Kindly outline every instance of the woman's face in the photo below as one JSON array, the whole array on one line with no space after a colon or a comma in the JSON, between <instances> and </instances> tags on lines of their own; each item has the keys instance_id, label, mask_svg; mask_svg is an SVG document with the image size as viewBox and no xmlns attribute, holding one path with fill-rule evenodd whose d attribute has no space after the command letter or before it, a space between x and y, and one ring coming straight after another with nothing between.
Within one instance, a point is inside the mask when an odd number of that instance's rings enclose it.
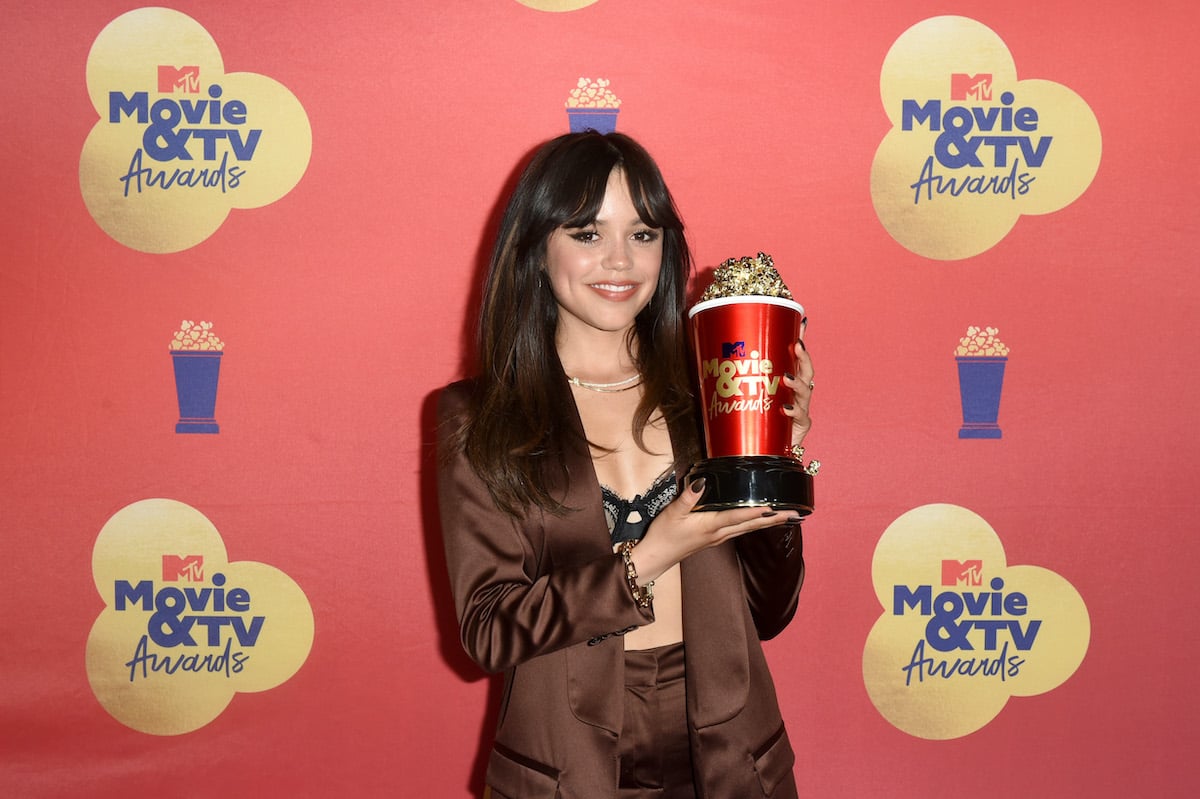
<instances>
[{"instance_id":1,"label":"woman's face","mask_svg":"<svg viewBox=\"0 0 1200 799\"><path fill-rule=\"evenodd\" d=\"M650 227L641 220L633 203L622 171L614 169L608 178L605 195L594 222L581 228L557 228L547 240L546 270L559 310L558 332L559 336L598 331L623 333L629 329L638 314L650 301L656 288L662 261L663 245L662 229Z\"/></svg>"}]
</instances>

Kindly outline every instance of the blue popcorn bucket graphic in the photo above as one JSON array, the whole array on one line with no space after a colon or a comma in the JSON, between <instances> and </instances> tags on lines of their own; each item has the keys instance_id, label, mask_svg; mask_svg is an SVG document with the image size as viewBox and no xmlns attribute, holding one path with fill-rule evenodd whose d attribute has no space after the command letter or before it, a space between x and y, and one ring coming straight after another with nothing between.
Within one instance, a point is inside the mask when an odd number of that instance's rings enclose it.
<instances>
[{"instance_id":1,"label":"blue popcorn bucket graphic","mask_svg":"<svg viewBox=\"0 0 1200 799\"><path fill-rule=\"evenodd\" d=\"M172 351L177 398L180 417L175 428L175 433L190 433L213 434L220 432L215 418L215 408L222 351L188 351Z\"/></svg>"},{"instance_id":2,"label":"blue popcorn bucket graphic","mask_svg":"<svg viewBox=\"0 0 1200 799\"><path fill-rule=\"evenodd\" d=\"M960 388L963 424L958 433L959 439L998 439L1002 437L1002 431L997 423L1004 373L1008 358L1003 356L993 357L960 357L956 357Z\"/></svg>"},{"instance_id":3,"label":"blue popcorn bucket graphic","mask_svg":"<svg viewBox=\"0 0 1200 799\"><path fill-rule=\"evenodd\" d=\"M590 129L602 133L613 133L616 129L616 124L619 108L567 108L570 133L580 133Z\"/></svg>"}]
</instances>

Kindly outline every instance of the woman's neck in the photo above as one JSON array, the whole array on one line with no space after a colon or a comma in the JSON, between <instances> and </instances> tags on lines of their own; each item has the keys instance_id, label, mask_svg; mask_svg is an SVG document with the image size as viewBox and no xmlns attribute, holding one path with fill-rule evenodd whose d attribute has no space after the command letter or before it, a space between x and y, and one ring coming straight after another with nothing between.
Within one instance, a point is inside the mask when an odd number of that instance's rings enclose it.
<instances>
[{"instance_id":1,"label":"woman's neck","mask_svg":"<svg viewBox=\"0 0 1200 799\"><path fill-rule=\"evenodd\" d=\"M637 374L637 368L631 348L636 348L636 339L631 333L594 330L586 332L573 331L567 336L561 328L556 338L556 346L561 364L568 377L596 383L610 383L623 380Z\"/></svg>"}]
</instances>

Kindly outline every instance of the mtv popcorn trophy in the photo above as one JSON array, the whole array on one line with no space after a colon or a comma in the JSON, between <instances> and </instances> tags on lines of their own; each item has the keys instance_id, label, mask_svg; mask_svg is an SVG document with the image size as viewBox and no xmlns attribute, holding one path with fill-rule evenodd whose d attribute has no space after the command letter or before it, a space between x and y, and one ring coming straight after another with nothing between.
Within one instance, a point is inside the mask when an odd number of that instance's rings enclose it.
<instances>
[{"instance_id":1,"label":"mtv popcorn trophy","mask_svg":"<svg viewBox=\"0 0 1200 799\"><path fill-rule=\"evenodd\" d=\"M779 395L783 374L790 369L794 359L793 348L800 335L804 311L782 281L769 255L760 252L756 258L729 259L715 270L714 280L688 314L697 363L707 457L692 468L687 481L705 478L705 489L695 509L709 511L748 506L768 506L807 515L813 511L813 478L820 466L815 460L807 466L791 454L792 419L781 410L789 391Z\"/></svg>"}]
</instances>

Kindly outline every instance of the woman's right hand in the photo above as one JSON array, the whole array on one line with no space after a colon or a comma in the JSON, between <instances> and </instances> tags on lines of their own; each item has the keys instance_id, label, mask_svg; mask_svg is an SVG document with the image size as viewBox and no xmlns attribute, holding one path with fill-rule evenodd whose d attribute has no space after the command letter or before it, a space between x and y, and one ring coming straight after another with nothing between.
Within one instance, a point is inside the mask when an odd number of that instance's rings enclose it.
<instances>
[{"instance_id":1,"label":"woman's right hand","mask_svg":"<svg viewBox=\"0 0 1200 799\"><path fill-rule=\"evenodd\" d=\"M637 572L639 584L644 585L654 580L670 568L695 552L720 544L744 534L780 525L800 522L800 515L792 511L777 512L767 507L751 507L714 511L692 512L704 492L703 479L682 487L678 497L657 515L647 530L645 537L631 553L631 559Z\"/></svg>"}]
</instances>

